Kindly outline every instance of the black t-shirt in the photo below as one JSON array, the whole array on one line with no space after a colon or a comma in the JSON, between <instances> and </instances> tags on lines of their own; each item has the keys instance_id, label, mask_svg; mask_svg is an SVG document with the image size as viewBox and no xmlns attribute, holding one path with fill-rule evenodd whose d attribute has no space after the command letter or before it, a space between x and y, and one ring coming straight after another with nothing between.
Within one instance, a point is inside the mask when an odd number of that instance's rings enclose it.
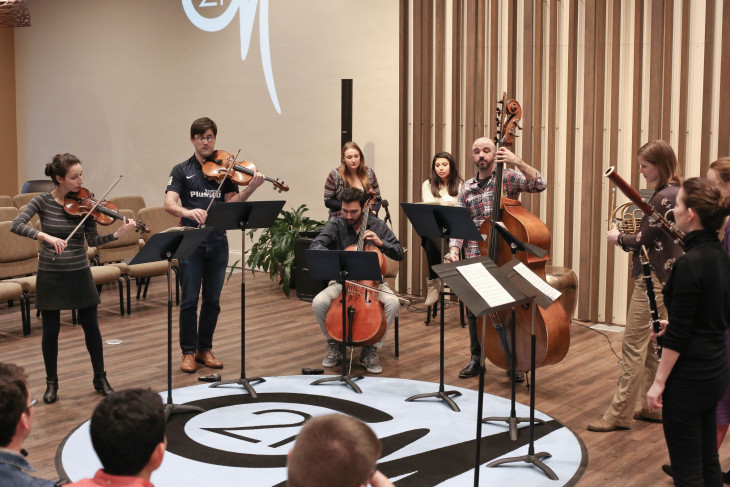
<instances>
[{"instance_id":1,"label":"black t-shirt","mask_svg":"<svg viewBox=\"0 0 730 487\"><path fill-rule=\"evenodd\" d=\"M232 192L238 193L238 186L227 178L216 195L216 192L220 183L206 178L196 157L193 155L190 159L174 166L169 176L166 191L174 191L179 195L182 206L187 209L207 209L214 194L215 198L214 205L225 202L225 195ZM181 226L198 227L197 221L186 218L181 218L180 222ZM224 236L226 232L213 232Z\"/></svg>"}]
</instances>

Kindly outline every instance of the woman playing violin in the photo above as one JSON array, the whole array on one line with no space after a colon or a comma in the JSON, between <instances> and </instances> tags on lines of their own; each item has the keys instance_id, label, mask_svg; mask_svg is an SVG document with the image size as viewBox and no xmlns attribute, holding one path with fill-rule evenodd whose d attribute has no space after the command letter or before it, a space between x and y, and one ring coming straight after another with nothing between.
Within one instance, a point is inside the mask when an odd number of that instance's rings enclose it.
<instances>
[{"instance_id":1,"label":"woman playing violin","mask_svg":"<svg viewBox=\"0 0 730 487\"><path fill-rule=\"evenodd\" d=\"M324 199L325 205L329 210L329 221L334 221L340 216L343 192L346 188L351 187L363 190L366 194L374 191L376 199L372 210L377 214L380 207L380 191L377 179L373 170L366 166L363 152L355 142L350 141L344 144L341 153L341 166L331 171L326 180L324 190Z\"/></svg>"},{"instance_id":2,"label":"woman playing violin","mask_svg":"<svg viewBox=\"0 0 730 487\"><path fill-rule=\"evenodd\" d=\"M181 368L184 372L192 373L196 371L196 362L211 368L222 368L224 364L213 355L212 348L213 335L220 310L219 301L229 257L227 237L225 231L212 231L188 259L179 262L182 293L179 320L182 357ZM214 155L218 127L211 119L204 117L193 121L190 131L190 140L194 148L194 154L187 160L173 167L167 183L164 205L166 211L179 218L182 226L196 227L206 222L208 205L226 202L244 201L266 180L263 175L256 172L244 190L239 193L238 188L228 177L221 183L206 178L201 167ZM201 286L203 298L199 320L197 310Z\"/></svg>"},{"instance_id":3,"label":"woman playing violin","mask_svg":"<svg viewBox=\"0 0 730 487\"><path fill-rule=\"evenodd\" d=\"M94 219L87 218L80 229L68 238L81 220L81 217L69 215L64 209L64 199L70 193L76 193L81 189L83 180L81 161L75 156L67 153L56 155L51 163L46 165L45 174L51 178L56 187L50 192L41 194L32 199L25 208L13 221L11 229L16 234L41 241L36 282L36 308L40 310L42 319L42 349L46 373L47 388L43 397L45 403L53 403L57 400L58 382L57 371L58 339L60 328L60 310L77 309L80 323L84 331L86 346L90 356L94 373L93 384L95 390L105 395L113 392L105 373L102 341L97 318L99 295L90 271L85 245L98 246L116 239L136 226L134 220L127 220L112 234L99 237ZM27 223L37 214L43 231L37 230Z\"/></svg>"}]
</instances>

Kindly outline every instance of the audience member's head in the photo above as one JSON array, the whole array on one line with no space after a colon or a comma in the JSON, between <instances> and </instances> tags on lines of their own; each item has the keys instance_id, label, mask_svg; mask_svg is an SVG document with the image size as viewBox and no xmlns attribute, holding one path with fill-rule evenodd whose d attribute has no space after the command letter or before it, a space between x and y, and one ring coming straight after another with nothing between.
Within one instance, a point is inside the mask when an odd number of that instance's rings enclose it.
<instances>
[{"instance_id":1,"label":"audience member's head","mask_svg":"<svg viewBox=\"0 0 730 487\"><path fill-rule=\"evenodd\" d=\"M311 418L306 421L288 458L288 487L357 487L368 484L376 469L376 465L381 453L381 446L377 437L369 427L362 422L349 416L338 414L332 414Z\"/></svg>"},{"instance_id":2,"label":"audience member's head","mask_svg":"<svg viewBox=\"0 0 730 487\"><path fill-rule=\"evenodd\" d=\"M0 363L0 447L11 449L19 451L22 444L30 432L33 413L33 409L26 376L22 367L12 364Z\"/></svg>"},{"instance_id":3,"label":"audience member's head","mask_svg":"<svg viewBox=\"0 0 730 487\"><path fill-rule=\"evenodd\" d=\"M103 466L104 472L111 475L124 476L147 476L161 464L165 448L165 429L166 425L164 407L160 396L149 390L137 389L130 389L116 392L104 398L96 407L91 418L90 431L93 446Z\"/></svg>"}]
</instances>

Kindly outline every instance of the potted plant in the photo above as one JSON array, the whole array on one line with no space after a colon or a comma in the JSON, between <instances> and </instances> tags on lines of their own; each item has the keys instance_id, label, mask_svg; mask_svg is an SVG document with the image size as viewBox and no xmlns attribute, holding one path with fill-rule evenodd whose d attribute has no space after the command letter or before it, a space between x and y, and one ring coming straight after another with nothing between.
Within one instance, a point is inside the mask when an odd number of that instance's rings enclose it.
<instances>
[{"instance_id":1,"label":"potted plant","mask_svg":"<svg viewBox=\"0 0 730 487\"><path fill-rule=\"evenodd\" d=\"M263 230L250 249L246 263L252 270L253 274L257 268L269 273L271 281L278 276L284 293L288 298L292 280L292 270L295 260L295 243L301 232L317 230L322 228L327 222L311 219L303 214L309 210L304 203L296 209L292 208L291 211L282 210L272 226ZM254 242L254 231L252 228L248 234L252 242Z\"/></svg>"}]
</instances>

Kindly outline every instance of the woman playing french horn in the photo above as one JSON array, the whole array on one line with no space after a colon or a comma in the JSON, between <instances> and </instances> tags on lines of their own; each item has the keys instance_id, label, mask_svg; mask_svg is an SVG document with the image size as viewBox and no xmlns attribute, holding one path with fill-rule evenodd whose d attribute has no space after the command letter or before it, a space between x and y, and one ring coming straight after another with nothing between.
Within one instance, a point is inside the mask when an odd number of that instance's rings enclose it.
<instances>
[{"instance_id":1,"label":"woman playing french horn","mask_svg":"<svg viewBox=\"0 0 730 487\"><path fill-rule=\"evenodd\" d=\"M651 421L661 421L661 410L649 412L646 402L646 394L654 379L658 363L656 354L649 348L650 336L650 310L646 295L646 286L643 279L639 257L642 245L647 248L660 318L666 319L666 309L660 292L669 277L674 262L682 253L681 247L661 227L661 222L652 222L646 214L642 219L637 233L633 235L620 232L615 226L606 233L608 243L616 245L627 252L632 252L632 275L634 287L628 310L622 348L622 365L620 379L611 403L601 419L590 423L586 428L591 431L602 432L631 428L632 419L641 419ZM649 203L661 216L674 207L679 189L678 163L674 151L666 141L656 140L647 143L637 151L639 170L649 185L653 185L655 191Z\"/></svg>"}]
</instances>

